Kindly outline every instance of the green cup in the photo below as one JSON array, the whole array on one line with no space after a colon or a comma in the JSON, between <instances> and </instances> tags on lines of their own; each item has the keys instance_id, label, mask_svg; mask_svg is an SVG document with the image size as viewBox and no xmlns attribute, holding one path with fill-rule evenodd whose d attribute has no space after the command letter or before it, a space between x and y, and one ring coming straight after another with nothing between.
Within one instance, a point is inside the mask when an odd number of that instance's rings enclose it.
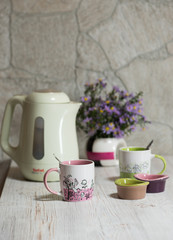
<instances>
[{"instance_id":1,"label":"green cup","mask_svg":"<svg viewBox=\"0 0 173 240\"><path fill-rule=\"evenodd\" d=\"M163 167L161 170L158 174L162 174L165 171L166 167L166 160L161 156L156 154L152 154L150 149L147 149L143 147L137 147L131 146L133 147L124 147L119 149L119 159L120 177L123 178L134 178L134 174L141 173L145 173L150 174L151 166L151 161L153 158L157 158L163 161Z\"/></svg>"}]
</instances>

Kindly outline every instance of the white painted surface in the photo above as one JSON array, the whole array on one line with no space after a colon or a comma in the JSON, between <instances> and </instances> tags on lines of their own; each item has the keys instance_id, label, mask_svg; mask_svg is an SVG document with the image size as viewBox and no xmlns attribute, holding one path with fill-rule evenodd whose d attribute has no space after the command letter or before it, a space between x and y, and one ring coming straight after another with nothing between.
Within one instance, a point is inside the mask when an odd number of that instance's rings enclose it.
<instances>
[{"instance_id":1,"label":"white painted surface","mask_svg":"<svg viewBox=\"0 0 173 240\"><path fill-rule=\"evenodd\" d=\"M127 240L152 240L157 239L172 240L173 236L173 229L172 225L173 221L173 162L172 157L165 157L168 164L166 172L170 177L167 181L165 192L157 194L147 194L145 199L139 200L122 200L117 197L117 190L113 180L120 175L118 167L96 167L95 194L92 200L81 202L65 202L56 196L49 193L44 187L43 183L26 181L21 175L17 166L13 164L9 172L0 200L0 239L3 240L58 240L111 240ZM159 162L154 160L152 164L156 166L154 172L159 169ZM56 189L58 184L55 182L50 182L51 187Z\"/></svg>"}]
</instances>

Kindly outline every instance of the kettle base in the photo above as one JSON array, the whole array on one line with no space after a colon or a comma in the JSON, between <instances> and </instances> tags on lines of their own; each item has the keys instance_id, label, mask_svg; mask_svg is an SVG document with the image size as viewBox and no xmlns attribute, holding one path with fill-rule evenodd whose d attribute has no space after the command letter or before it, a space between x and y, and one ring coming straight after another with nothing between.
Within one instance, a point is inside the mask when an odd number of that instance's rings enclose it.
<instances>
[{"instance_id":1,"label":"kettle base","mask_svg":"<svg viewBox=\"0 0 173 240\"><path fill-rule=\"evenodd\" d=\"M30 164L22 163L20 165L20 169L22 173L23 176L28 180L42 182L44 181L44 175L48 169L53 168L58 166L50 166L42 165L41 169L40 166L36 167L38 166L31 167L31 165ZM59 174L55 172L52 172L48 177L48 182L52 182L59 181Z\"/></svg>"}]
</instances>

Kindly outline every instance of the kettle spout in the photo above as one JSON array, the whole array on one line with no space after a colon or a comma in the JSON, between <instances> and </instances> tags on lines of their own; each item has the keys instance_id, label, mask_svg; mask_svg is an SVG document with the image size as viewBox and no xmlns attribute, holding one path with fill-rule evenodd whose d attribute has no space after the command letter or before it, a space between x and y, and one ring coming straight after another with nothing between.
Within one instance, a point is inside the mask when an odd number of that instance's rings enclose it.
<instances>
[{"instance_id":1,"label":"kettle spout","mask_svg":"<svg viewBox=\"0 0 173 240\"><path fill-rule=\"evenodd\" d=\"M83 103L77 102L75 103L76 107L76 115L79 109L82 104Z\"/></svg>"}]
</instances>

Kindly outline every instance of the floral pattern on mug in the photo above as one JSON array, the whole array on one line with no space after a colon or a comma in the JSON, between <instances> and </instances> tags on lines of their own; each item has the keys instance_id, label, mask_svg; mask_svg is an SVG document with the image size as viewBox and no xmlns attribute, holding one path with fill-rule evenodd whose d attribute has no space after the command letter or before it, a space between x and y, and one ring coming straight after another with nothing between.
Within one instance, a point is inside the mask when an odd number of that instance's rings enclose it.
<instances>
[{"instance_id":1,"label":"floral pattern on mug","mask_svg":"<svg viewBox=\"0 0 173 240\"><path fill-rule=\"evenodd\" d=\"M93 194L94 186L94 180L91 181L90 186L89 185L88 181L85 179L81 179L83 180L79 181L75 178L74 178L70 175L66 176L64 176L63 186L64 186L63 190L64 194L64 198L65 200L74 201L83 201L89 199L91 199Z\"/></svg>"},{"instance_id":2,"label":"floral pattern on mug","mask_svg":"<svg viewBox=\"0 0 173 240\"><path fill-rule=\"evenodd\" d=\"M146 160L146 162L141 163L143 164L138 164L130 165L120 166L120 170L121 172L134 173L138 173L142 172L144 173L148 173L149 164Z\"/></svg>"}]
</instances>

